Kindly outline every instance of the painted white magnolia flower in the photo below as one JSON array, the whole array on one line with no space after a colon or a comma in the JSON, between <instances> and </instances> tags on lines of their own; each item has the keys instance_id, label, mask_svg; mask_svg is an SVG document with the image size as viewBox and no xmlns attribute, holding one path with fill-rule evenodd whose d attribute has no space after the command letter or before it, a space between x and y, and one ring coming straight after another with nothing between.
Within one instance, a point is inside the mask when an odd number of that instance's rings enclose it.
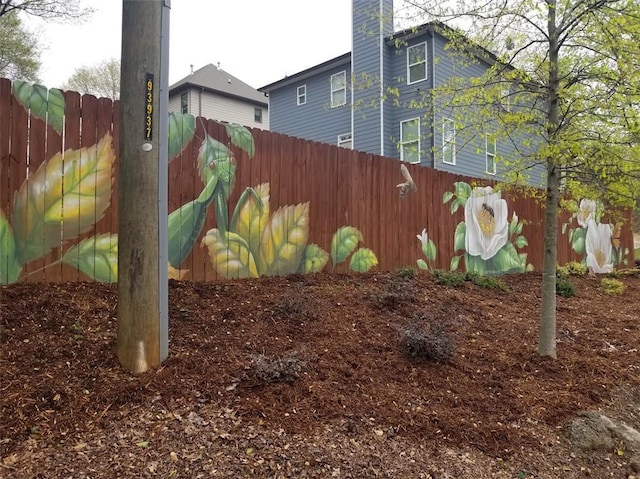
<instances>
[{"instance_id":1,"label":"painted white magnolia flower","mask_svg":"<svg viewBox=\"0 0 640 479\"><path fill-rule=\"evenodd\" d=\"M508 213L506 200L500 198L499 194L493 193L492 187L475 187L465 206L465 214L466 232L465 245L467 253L473 256L479 256L484 260L492 258L507 242L509 224L507 218Z\"/></svg>"},{"instance_id":2,"label":"painted white magnolia flower","mask_svg":"<svg viewBox=\"0 0 640 479\"><path fill-rule=\"evenodd\" d=\"M586 199L581 199L579 206L579 210L576 216L578 223L581 227L586 228L589 221L594 219L596 210L596 203L594 200Z\"/></svg>"},{"instance_id":3,"label":"painted white magnolia flower","mask_svg":"<svg viewBox=\"0 0 640 479\"><path fill-rule=\"evenodd\" d=\"M421 233L422 234L416 235L421 244L422 251L425 256L428 256L427 250L428 244L428 235L426 229L427 228L424 228Z\"/></svg>"},{"instance_id":4,"label":"painted white magnolia flower","mask_svg":"<svg viewBox=\"0 0 640 479\"><path fill-rule=\"evenodd\" d=\"M592 218L587 224L586 238L585 241L586 259L587 267L591 269L594 273L609 273L613 271L612 254L612 244L611 240L612 234L612 227L608 224L597 224Z\"/></svg>"}]
</instances>

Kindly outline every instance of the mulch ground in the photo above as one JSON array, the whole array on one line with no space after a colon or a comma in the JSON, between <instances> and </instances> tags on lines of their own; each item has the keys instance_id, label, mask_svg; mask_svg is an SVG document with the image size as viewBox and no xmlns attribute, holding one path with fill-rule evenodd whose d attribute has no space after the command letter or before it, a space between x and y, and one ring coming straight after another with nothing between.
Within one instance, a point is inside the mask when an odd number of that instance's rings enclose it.
<instances>
[{"instance_id":1,"label":"mulch ground","mask_svg":"<svg viewBox=\"0 0 640 479\"><path fill-rule=\"evenodd\" d=\"M160 367L135 377L122 369L116 357L117 286L97 283L21 284L0 287L0 477L192 477L485 478L626 477L634 472L631 454L621 450L588 454L572 450L565 431L569 423L582 410L598 410L640 429L640 277L621 278L626 287L623 296L606 295L597 277L572 277L577 294L570 298L558 297L557 313L558 360L540 358L536 353L541 297L541 275L532 273L502 277L510 291L481 288L469 282L458 288L442 286L426 273L407 279L395 273L323 274L213 283L169 282L170 356Z\"/></svg>"}]
</instances>

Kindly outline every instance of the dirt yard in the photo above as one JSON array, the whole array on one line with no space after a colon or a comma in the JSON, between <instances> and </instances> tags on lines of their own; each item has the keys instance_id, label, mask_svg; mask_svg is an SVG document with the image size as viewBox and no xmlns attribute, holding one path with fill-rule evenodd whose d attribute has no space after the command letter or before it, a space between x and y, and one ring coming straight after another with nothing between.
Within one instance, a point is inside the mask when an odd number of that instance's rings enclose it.
<instances>
[{"instance_id":1,"label":"dirt yard","mask_svg":"<svg viewBox=\"0 0 640 479\"><path fill-rule=\"evenodd\" d=\"M117 286L93 283L12 285L0 288L0 477L7 478L173 478L512 478L628 478L639 474L637 458L620 444L608 451L584 452L570 447L567 426L582 411L596 411L640 429L640 276L626 277L623 296L605 295L596 277L570 277L577 290L573 298L558 297L558 360L542 359L536 353L542 276L533 273L503 277L510 291L482 288L469 282L457 288L437 284L432 276L421 272L412 278L393 273L369 273L360 275L323 274L208 284L170 281L170 355L160 368L135 377L122 370L115 356L117 305Z\"/></svg>"}]
</instances>

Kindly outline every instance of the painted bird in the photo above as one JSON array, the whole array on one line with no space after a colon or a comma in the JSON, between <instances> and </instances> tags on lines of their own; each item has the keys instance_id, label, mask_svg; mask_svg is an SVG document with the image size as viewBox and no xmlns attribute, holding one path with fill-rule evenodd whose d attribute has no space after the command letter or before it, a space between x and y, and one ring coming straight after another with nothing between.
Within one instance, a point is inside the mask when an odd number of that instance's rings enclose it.
<instances>
[{"instance_id":1,"label":"painted bird","mask_svg":"<svg viewBox=\"0 0 640 479\"><path fill-rule=\"evenodd\" d=\"M400 164L401 173L405 180L405 182L397 185L397 188L400 188L400 198L404 198L412 191L417 191L417 188L407 168L404 164Z\"/></svg>"}]
</instances>

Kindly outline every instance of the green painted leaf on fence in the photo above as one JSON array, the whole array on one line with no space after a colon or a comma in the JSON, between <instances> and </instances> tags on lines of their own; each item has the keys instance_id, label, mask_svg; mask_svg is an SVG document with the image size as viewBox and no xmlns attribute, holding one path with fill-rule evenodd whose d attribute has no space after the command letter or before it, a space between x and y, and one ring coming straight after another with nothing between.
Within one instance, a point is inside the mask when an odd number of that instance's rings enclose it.
<instances>
[{"instance_id":1,"label":"green painted leaf on fence","mask_svg":"<svg viewBox=\"0 0 640 479\"><path fill-rule=\"evenodd\" d=\"M466 225L464 222L460 222L457 226L454 235L454 251L466 250Z\"/></svg>"},{"instance_id":2,"label":"green painted leaf on fence","mask_svg":"<svg viewBox=\"0 0 640 479\"><path fill-rule=\"evenodd\" d=\"M102 218L111 201L111 191L115 158L111 134L106 134L97 145L77 150L67 150L64 154L58 153L38 168L21 187L15 196L12 223L14 231L18 261L24 263L42 257L55 247L59 247L62 241L73 239L92 228L94 224Z\"/></svg>"},{"instance_id":3,"label":"green painted leaf on fence","mask_svg":"<svg viewBox=\"0 0 640 479\"><path fill-rule=\"evenodd\" d=\"M450 262L450 271L455 271L458 269L461 256L453 256Z\"/></svg>"},{"instance_id":4,"label":"green painted leaf on fence","mask_svg":"<svg viewBox=\"0 0 640 479\"><path fill-rule=\"evenodd\" d=\"M47 88L41 85L32 85L23 81L15 81L13 84L13 91L15 96L22 105L36 117L41 119L51 125L58 133L62 133L64 112L65 108L65 99L60 90L56 89L47 90Z\"/></svg>"},{"instance_id":5,"label":"green painted leaf on fence","mask_svg":"<svg viewBox=\"0 0 640 479\"><path fill-rule=\"evenodd\" d=\"M450 201L453 197L453 192L447 191L443 194L443 204L445 204Z\"/></svg>"},{"instance_id":6,"label":"green painted leaf on fence","mask_svg":"<svg viewBox=\"0 0 640 479\"><path fill-rule=\"evenodd\" d=\"M427 263L422 259L418 259L417 262L418 267L423 270L427 270L429 269Z\"/></svg>"},{"instance_id":7,"label":"green painted leaf on fence","mask_svg":"<svg viewBox=\"0 0 640 479\"><path fill-rule=\"evenodd\" d=\"M349 268L356 272L366 272L378 264L378 260L376 256L373 251L367 248L360 248L355 252L351 258Z\"/></svg>"},{"instance_id":8,"label":"green painted leaf on fence","mask_svg":"<svg viewBox=\"0 0 640 479\"><path fill-rule=\"evenodd\" d=\"M572 247L575 252L579 254L585 254L586 229L587 228L576 228L573 232L573 234L570 240L572 244Z\"/></svg>"},{"instance_id":9,"label":"green painted leaf on fence","mask_svg":"<svg viewBox=\"0 0 640 479\"><path fill-rule=\"evenodd\" d=\"M171 266L178 268L191 251L200 234L205 223L207 210L207 203L195 200L185 204L170 214L168 218L168 259Z\"/></svg>"},{"instance_id":10,"label":"green painted leaf on fence","mask_svg":"<svg viewBox=\"0 0 640 479\"><path fill-rule=\"evenodd\" d=\"M467 253L464 254L466 271L477 274L482 275L486 274L486 261L482 260L480 256L472 256Z\"/></svg>"},{"instance_id":11,"label":"green painted leaf on fence","mask_svg":"<svg viewBox=\"0 0 640 479\"><path fill-rule=\"evenodd\" d=\"M202 241L202 245L207 248L211 262L217 272L227 278L241 278L258 277L259 275L255 260L249 249L248 245L244 239L235 233L228 232L223 236L217 228L208 231Z\"/></svg>"},{"instance_id":12,"label":"green painted leaf on fence","mask_svg":"<svg viewBox=\"0 0 640 479\"><path fill-rule=\"evenodd\" d=\"M103 234L88 238L73 246L66 251L62 259L63 262L79 269L80 271L94 280L102 282L117 282L118 270L118 238L117 234Z\"/></svg>"},{"instance_id":13,"label":"green painted leaf on fence","mask_svg":"<svg viewBox=\"0 0 640 479\"><path fill-rule=\"evenodd\" d=\"M524 261L513 245L511 243L507 243L504 247L500 249L492 259L496 270L495 272L507 274L508 273L515 273L524 272L526 267L526 256Z\"/></svg>"},{"instance_id":14,"label":"green painted leaf on fence","mask_svg":"<svg viewBox=\"0 0 640 479\"><path fill-rule=\"evenodd\" d=\"M359 243L363 241L363 235L357 228L350 226L342 226L334 235L331 244L331 257L334 266L346 260L346 259L356 248Z\"/></svg>"},{"instance_id":15,"label":"green painted leaf on fence","mask_svg":"<svg viewBox=\"0 0 640 479\"><path fill-rule=\"evenodd\" d=\"M195 133L195 117L192 115L175 112L169 114L168 138L169 160L170 160L180 154L180 153L191 140Z\"/></svg>"},{"instance_id":16,"label":"green painted leaf on fence","mask_svg":"<svg viewBox=\"0 0 640 479\"><path fill-rule=\"evenodd\" d=\"M230 226L231 230L245 239L249 245L251 251L254 256L258 256L263 232L269 222L270 208L270 183L262 183L253 188L246 188L239 198L234 211Z\"/></svg>"},{"instance_id":17,"label":"green painted leaf on fence","mask_svg":"<svg viewBox=\"0 0 640 479\"><path fill-rule=\"evenodd\" d=\"M326 265L330 255L316 244L312 244L305 247L304 255L298 271L299 272L304 274L320 272Z\"/></svg>"},{"instance_id":18,"label":"green painted leaf on fence","mask_svg":"<svg viewBox=\"0 0 640 479\"><path fill-rule=\"evenodd\" d=\"M457 199L460 203L461 206L465 206L467 199L472 195L472 189L470 185L465 182L455 182L454 184L455 194Z\"/></svg>"},{"instance_id":19,"label":"green painted leaf on fence","mask_svg":"<svg viewBox=\"0 0 640 479\"><path fill-rule=\"evenodd\" d=\"M433 261L435 261L437 253L437 250L434 242L430 239L427 242L425 249L425 256L428 260Z\"/></svg>"},{"instance_id":20,"label":"green painted leaf on fence","mask_svg":"<svg viewBox=\"0 0 640 479\"><path fill-rule=\"evenodd\" d=\"M14 235L10 225L2 210L0 210L0 285L8 284L16 282L21 272L21 267L18 262L15 247Z\"/></svg>"},{"instance_id":21,"label":"green painted leaf on fence","mask_svg":"<svg viewBox=\"0 0 640 479\"><path fill-rule=\"evenodd\" d=\"M232 144L240 148L246 152L251 159L254 155L255 151L254 140L250 131L242 125L230 123L226 123L225 126L226 132Z\"/></svg>"},{"instance_id":22,"label":"green painted leaf on fence","mask_svg":"<svg viewBox=\"0 0 640 479\"><path fill-rule=\"evenodd\" d=\"M518 236L515 241L515 245L519 248L521 248L528 245L528 242L524 236Z\"/></svg>"}]
</instances>

